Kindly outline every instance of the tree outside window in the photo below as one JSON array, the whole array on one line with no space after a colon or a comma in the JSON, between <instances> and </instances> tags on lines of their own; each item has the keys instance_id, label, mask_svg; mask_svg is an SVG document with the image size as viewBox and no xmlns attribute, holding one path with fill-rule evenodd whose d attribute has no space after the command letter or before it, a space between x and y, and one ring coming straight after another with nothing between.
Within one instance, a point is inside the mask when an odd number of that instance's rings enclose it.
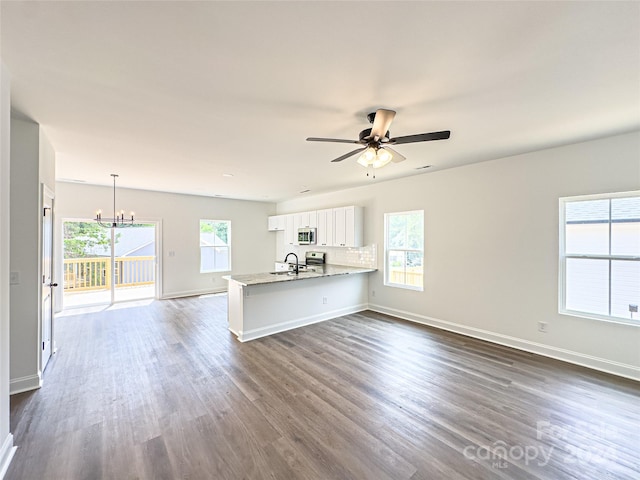
<instances>
[{"instance_id":1,"label":"tree outside window","mask_svg":"<svg viewBox=\"0 0 640 480\"><path fill-rule=\"evenodd\" d=\"M64 255L64 259L77 258L95 257L95 250L109 250L111 241L110 230L100 226L95 222L80 222L68 221L63 223L63 233ZM116 234L116 244L120 235Z\"/></svg>"}]
</instances>

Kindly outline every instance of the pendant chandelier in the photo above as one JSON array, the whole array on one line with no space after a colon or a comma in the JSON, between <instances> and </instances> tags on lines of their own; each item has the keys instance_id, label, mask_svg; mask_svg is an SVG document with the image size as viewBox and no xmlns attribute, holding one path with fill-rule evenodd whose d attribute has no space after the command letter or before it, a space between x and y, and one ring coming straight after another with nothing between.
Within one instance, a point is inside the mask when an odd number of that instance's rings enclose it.
<instances>
[{"instance_id":1,"label":"pendant chandelier","mask_svg":"<svg viewBox=\"0 0 640 480\"><path fill-rule=\"evenodd\" d=\"M110 218L106 217L102 217L102 210L97 210L95 221L101 226L107 228L115 228L128 227L134 224L134 212L130 212L130 217L125 218L124 211L116 212L116 182L117 174L110 174L113 178L113 217Z\"/></svg>"}]
</instances>

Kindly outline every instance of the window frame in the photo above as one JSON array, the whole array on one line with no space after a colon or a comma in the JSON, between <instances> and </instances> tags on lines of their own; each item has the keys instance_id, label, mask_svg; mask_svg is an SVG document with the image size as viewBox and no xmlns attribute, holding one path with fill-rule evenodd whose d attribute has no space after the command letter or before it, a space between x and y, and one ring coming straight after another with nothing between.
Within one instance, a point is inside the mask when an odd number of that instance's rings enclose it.
<instances>
[{"instance_id":1,"label":"window frame","mask_svg":"<svg viewBox=\"0 0 640 480\"><path fill-rule=\"evenodd\" d=\"M621 198L640 197L640 190L634 191L584 195L559 198L559 246L558 267L559 271L558 280L559 285L558 310L560 314L609 322L640 326L640 311L637 317L632 319L575 310L566 309L567 279L567 259L585 259L608 260L608 307L609 313L611 313L611 294L612 272L611 266L613 261L640 261L640 256L611 254L611 227L613 223L611 217L611 201L608 206L610 210L608 226L609 230L609 254L566 254L566 204L574 202L597 200L610 200Z\"/></svg>"},{"instance_id":2,"label":"window frame","mask_svg":"<svg viewBox=\"0 0 640 480\"><path fill-rule=\"evenodd\" d=\"M424 209L418 209L407 211L384 213L384 285L397 288L416 291L424 292L425 260L425 250L424 246L425 242ZM406 248L390 248L388 235L389 233L389 222L391 217L395 216L412 214L419 213L422 215L422 236L420 249ZM406 283L399 283L391 282L389 278L390 274L389 263L389 252L421 253L422 259L422 282L420 286L411 285Z\"/></svg>"},{"instance_id":3,"label":"window frame","mask_svg":"<svg viewBox=\"0 0 640 480\"><path fill-rule=\"evenodd\" d=\"M201 230L203 222L218 223L227 223L227 245L208 245L204 246L200 244L199 246L200 262L200 267L199 269L201 274L231 272L232 268L231 243L232 236L231 227L231 220L201 219L200 219L198 224L199 226L199 243L202 243L202 232ZM202 248L226 248L228 257L228 268L222 269L216 269L214 260L214 268L209 270L210 269L203 270L202 259Z\"/></svg>"}]
</instances>

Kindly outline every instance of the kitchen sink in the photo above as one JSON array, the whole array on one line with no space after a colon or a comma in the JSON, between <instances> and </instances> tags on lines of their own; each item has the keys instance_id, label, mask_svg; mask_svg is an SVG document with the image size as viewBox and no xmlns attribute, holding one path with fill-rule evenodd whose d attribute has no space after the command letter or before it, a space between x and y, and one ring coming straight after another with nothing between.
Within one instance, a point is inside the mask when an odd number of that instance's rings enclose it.
<instances>
[{"instance_id":1,"label":"kitchen sink","mask_svg":"<svg viewBox=\"0 0 640 480\"><path fill-rule=\"evenodd\" d=\"M292 271L277 271L275 272L270 272L271 275L285 275L294 276L297 274ZM315 272L315 269L311 268L305 268L307 269L302 269L300 270L298 275L306 273L311 273Z\"/></svg>"}]
</instances>

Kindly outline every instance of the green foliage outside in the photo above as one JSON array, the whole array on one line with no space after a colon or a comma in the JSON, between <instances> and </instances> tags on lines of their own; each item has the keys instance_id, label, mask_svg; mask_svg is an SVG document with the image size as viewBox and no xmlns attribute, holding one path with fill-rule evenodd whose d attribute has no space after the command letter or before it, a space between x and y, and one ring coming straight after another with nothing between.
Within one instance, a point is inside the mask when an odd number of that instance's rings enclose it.
<instances>
[{"instance_id":1,"label":"green foliage outside","mask_svg":"<svg viewBox=\"0 0 640 480\"><path fill-rule=\"evenodd\" d=\"M215 233L216 236L224 242L224 246L228 244L228 233L229 221L218 221L200 220L200 233Z\"/></svg>"},{"instance_id":2,"label":"green foliage outside","mask_svg":"<svg viewBox=\"0 0 640 480\"><path fill-rule=\"evenodd\" d=\"M102 227L94 222L64 222L63 228L64 256L65 259L72 258L80 258L95 257L95 254L87 253L97 246L101 246L108 249L110 244L110 229ZM118 242L120 235L118 232L115 238L115 242Z\"/></svg>"},{"instance_id":3,"label":"green foliage outside","mask_svg":"<svg viewBox=\"0 0 640 480\"><path fill-rule=\"evenodd\" d=\"M97 246L102 246L108 251L111 236L109 228L102 227L95 222L83 222L69 221L63 223L64 259L75 258L83 258L94 257L97 255L87 253ZM134 224L126 228L139 228L154 227L151 224ZM115 243L118 243L122 233L116 233L115 238Z\"/></svg>"},{"instance_id":4,"label":"green foliage outside","mask_svg":"<svg viewBox=\"0 0 640 480\"><path fill-rule=\"evenodd\" d=\"M387 234L387 248L391 251L396 249L401 250L422 250L423 246L423 234L424 230L423 213L421 212L411 212L404 214L394 214L388 217ZM409 252L399 251L394 253L391 258L390 266L394 267L411 266L418 266L422 265L422 252Z\"/></svg>"}]
</instances>

